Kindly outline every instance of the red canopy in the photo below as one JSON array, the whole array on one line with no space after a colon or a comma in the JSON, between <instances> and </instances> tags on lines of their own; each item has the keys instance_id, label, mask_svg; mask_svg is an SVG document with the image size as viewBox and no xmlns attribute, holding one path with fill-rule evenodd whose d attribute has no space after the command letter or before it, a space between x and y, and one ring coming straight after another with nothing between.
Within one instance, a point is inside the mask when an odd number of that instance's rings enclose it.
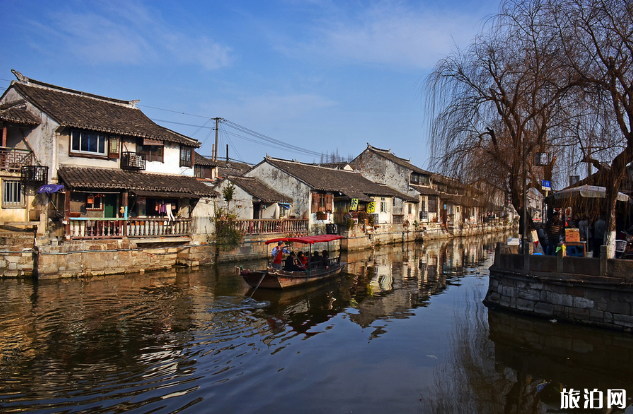
<instances>
[{"instance_id":1,"label":"red canopy","mask_svg":"<svg viewBox=\"0 0 633 414\"><path fill-rule=\"evenodd\" d=\"M266 241L265 244L275 243L280 241L287 242L294 242L306 244L311 244L323 242L327 242L335 240L342 239L343 237L339 235L327 234L325 235L310 236L296 237L289 237L277 238Z\"/></svg>"}]
</instances>

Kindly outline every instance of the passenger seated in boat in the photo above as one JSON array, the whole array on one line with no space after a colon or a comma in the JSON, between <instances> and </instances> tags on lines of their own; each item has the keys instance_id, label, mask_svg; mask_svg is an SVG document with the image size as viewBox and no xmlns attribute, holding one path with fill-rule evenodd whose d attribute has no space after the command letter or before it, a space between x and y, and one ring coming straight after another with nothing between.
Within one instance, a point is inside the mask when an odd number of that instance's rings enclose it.
<instances>
[{"instance_id":1,"label":"passenger seated in boat","mask_svg":"<svg viewBox=\"0 0 633 414\"><path fill-rule=\"evenodd\" d=\"M328 268L329 266L329 253L327 250L323 250L322 253L322 267Z\"/></svg>"},{"instance_id":2,"label":"passenger seated in boat","mask_svg":"<svg viewBox=\"0 0 633 414\"><path fill-rule=\"evenodd\" d=\"M318 252L319 251L315 251L310 259L310 267L313 268L319 267L322 263L322 259Z\"/></svg>"},{"instance_id":3,"label":"passenger seated in boat","mask_svg":"<svg viewBox=\"0 0 633 414\"><path fill-rule=\"evenodd\" d=\"M299 264L299 262L296 256L295 252L291 252L289 256L286 258L285 263L284 270L289 271L301 271L305 270L305 268Z\"/></svg>"},{"instance_id":4,"label":"passenger seated in boat","mask_svg":"<svg viewBox=\"0 0 633 414\"><path fill-rule=\"evenodd\" d=\"M298 259L304 267L305 268L307 268L308 259L304 254L303 252L299 252L297 256Z\"/></svg>"}]
</instances>

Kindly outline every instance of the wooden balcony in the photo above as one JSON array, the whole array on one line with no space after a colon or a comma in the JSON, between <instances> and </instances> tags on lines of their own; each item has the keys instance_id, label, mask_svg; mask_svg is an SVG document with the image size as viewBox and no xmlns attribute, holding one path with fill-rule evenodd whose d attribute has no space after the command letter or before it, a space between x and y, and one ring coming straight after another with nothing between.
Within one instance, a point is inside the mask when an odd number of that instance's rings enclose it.
<instances>
[{"instance_id":1,"label":"wooden balcony","mask_svg":"<svg viewBox=\"0 0 633 414\"><path fill-rule=\"evenodd\" d=\"M70 218L67 226L66 235L68 239L107 239L129 237L151 238L156 237L171 237L186 236L190 235L191 229L191 219L178 219L169 221L165 219L159 218L129 219L130 220L120 219L82 218Z\"/></svg>"},{"instance_id":2,"label":"wooden balcony","mask_svg":"<svg viewBox=\"0 0 633 414\"><path fill-rule=\"evenodd\" d=\"M237 229L243 234L273 234L277 233L288 234L307 234L308 230L308 219L254 219L252 220L240 220L236 222Z\"/></svg>"},{"instance_id":3,"label":"wooden balcony","mask_svg":"<svg viewBox=\"0 0 633 414\"><path fill-rule=\"evenodd\" d=\"M121 169L136 170L146 170L146 161L143 156L134 152L122 152L121 156L120 167Z\"/></svg>"},{"instance_id":4,"label":"wooden balcony","mask_svg":"<svg viewBox=\"0 0 633 414\"><path fill-rule=\"evenodd\" d=\"M35 158L32 151L7 147L0 147L0 170L12 172L21 172L21 168L24 166L35 166Z\"/></svg>"}]
</instances>

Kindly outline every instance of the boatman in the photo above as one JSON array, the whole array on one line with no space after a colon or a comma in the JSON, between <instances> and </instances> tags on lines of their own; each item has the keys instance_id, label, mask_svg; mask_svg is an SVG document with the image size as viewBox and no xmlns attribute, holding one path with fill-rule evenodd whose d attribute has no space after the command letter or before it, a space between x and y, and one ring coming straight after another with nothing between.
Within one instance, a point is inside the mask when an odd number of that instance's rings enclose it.
<instances>
[{"instance_id":1,"label":"boatman","mask_svg":"<svg viewBox=\"0 0 633 414\"><path fill-rule=\"evenodd\" d=\"M272 267L275 269L281 270L282 268L282 253L290 253L290 251L286 248L284 248L284 243L283 241L279 241L277 246L272 250L272 255L271 253L273 260Z\"/></svg>"}]
</instances>

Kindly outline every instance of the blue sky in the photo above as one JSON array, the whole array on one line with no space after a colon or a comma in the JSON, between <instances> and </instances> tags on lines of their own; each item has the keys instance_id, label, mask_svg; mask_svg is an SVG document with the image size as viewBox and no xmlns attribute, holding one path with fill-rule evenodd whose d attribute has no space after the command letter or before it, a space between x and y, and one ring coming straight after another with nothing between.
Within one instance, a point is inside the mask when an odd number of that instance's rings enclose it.
<instances>
[{"instance_id":1,"label":"blue sky","mask_svg":"<svg viewBox=\"0 0 633 414\"><path fill-rule=\"evenodd\" d=\"M221 117L276 139L315 151L357 155L367 144L390 149L424 168L429 156L424 108L424 79L437 61L458 46L466 46L490 15L497 11L499 1L330 1L322 0L238 1L44 1L0 0L3 22L0 26L0 88L5 89L14 77L9 70L16 69L28 77L53 84L120 99L140 99L140 108L158 123L204 142L199 152L210 155L213 138L212 130L179 124L204 125L208 118ZM258 163L265 154L311 162L319 158L255 143L222 133L219 156L224 156L226 142L231 141L230 157Z\"/></svg>"}]
</instances>

